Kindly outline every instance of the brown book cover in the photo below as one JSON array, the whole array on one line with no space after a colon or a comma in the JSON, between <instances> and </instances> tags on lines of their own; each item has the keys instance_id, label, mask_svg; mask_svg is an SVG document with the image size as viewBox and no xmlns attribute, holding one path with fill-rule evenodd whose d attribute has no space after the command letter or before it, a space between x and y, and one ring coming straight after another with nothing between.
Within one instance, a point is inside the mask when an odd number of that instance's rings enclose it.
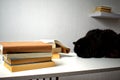
<instances>
[{"instance_id":1,"label":"brown book cover","mask_svg":"<svg viewBox=\"0 0 120 80\"><path fill-rule=\"evenodd\" d=\"M113 8L106 6L97 6L96 8L104 9L108 9L111 10Z\"/></svg>"},{"instance_id":2,"label":"brown book cover","mask_svg":"<svg viewBox=\"0 0 120 80\"><path fill-rule=\"evenodd\" d=\"M97 6L95 10L95 12L98 11L102 12L106 12L111 13L111 9L113 8L106 6Z\"/></svg>"},{"instance_id":3,"label":"brown book cover","mask_svg":"<svg viewBox=\"0 0 120 80\"><path fill-rule=\"evenodd\" d=\"M98 8L94 11L97 12L106 12L111 13L111 10L105 9L100 9Z\"/></svg>"},{"instance_id":4,"label":"brown book cover","mask_svg":"<svg viewBox=\"0 0 120 80\"><path fill-rule=\"evenodd\" d=\"M62 51L61 47L55 47L57 48L52 48L52 53L61 53L61 49Z\"/></svg>"},{"instance_id":5,"label":"brown book cover","mask_svg":"<svg viewBox=\"0 0 120 80\"><path fill-rule=\"evenodd\" d=\"M12 72L22 71L27 70L37 69L44 68L51 67L55 66L55 62L51 61L47 61L49 62L45 62L33 63L27 64L13 65L9 65L8 63L4 62L4 66L10 70Z\"/></svg>"},{"instance_id":6,"label":"brown book cover","mask_svg":"<svg viewBox=\"0 0 120 80\"><path fill-rule=\"evenodd\" d=\"M9 64L13 65L14 64L24 64L28 63L39 62L50 61L51 59L51 57L47 57L35 58L30 58L18 59L13 59L7 58L5 55L4 57L4 61L8 63Z\"/></svg>"},{"instance_id":7,"label":"brown book cover","mask_svg":"<svg viewBox=\"0 0 120 80\"><path fill-rule=\"evenodd\" d=\"M0 42L0 43L3 47L3 54L6 54L8 52L51 52L52 50L52 45L42 42L38 41L35 41L31 42Z\"/></svg>"}]
</instances>

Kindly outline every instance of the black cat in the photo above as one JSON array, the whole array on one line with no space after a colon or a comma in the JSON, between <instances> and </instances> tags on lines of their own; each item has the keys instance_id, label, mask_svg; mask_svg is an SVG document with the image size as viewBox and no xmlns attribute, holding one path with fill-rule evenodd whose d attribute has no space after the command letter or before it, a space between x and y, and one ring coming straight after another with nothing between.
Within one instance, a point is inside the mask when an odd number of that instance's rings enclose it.
<instances>
[{"instance_id":1,"label":"black cat","mask_svg":"<svg viewBox=\"0 0 120 80\"><path fill-rule=\"evenodd\" d=\"M86 58L95 57L97 58L104 57L119 58L120 56L120 35L119 35L112 30L108 29L105 30L96 29L88 31L86 35L84 36L86 37L81 38L75 42L73 42L74 46L74 52L80 57Z\"/></svg>"}]
</instances>

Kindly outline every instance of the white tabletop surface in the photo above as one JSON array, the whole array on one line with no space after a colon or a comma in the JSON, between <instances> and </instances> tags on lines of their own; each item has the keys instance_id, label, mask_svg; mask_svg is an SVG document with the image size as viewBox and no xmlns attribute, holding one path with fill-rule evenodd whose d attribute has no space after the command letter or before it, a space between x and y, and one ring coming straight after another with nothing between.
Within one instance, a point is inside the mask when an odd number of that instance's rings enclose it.
<instances>
[{"instance_id":1,"label":"white tabletop surface","mask_svg":"<svg viewBox=\"0 0 120 80\"><path fill-rule=\"evenodd\" d=\"M110 58L83 58L77 57L74 53L71 53L67 54L61 54L61 59L56 59L52 60L56 63L56 66L47 68L37 69L24 71L16 72L11 72L3 66L3 62L0 62L0 80L5 80L12 79L10 80L17 78L15 79L20 78L18 79L25 77L23 78L28 79L33 77L37 78L52 77L56 77L71 75L78 75L83 74L94 73L108 71L120 70L120 58L116 59Z\"/></svg>"}]
</instances>

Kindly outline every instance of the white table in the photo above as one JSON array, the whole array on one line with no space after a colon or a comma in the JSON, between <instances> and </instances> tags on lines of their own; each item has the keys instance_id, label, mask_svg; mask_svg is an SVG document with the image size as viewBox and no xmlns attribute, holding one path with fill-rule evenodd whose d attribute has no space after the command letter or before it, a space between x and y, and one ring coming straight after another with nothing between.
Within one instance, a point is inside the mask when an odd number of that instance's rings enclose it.
<instances>
[{"instance_id":1,"label":"white table","mask_svg":"<svg viewBox=\"0 0 120 80\"><path fill-rule=\"evenodd\" d=\"M77 57L74 53L69 53L71 54L63 55L63 53L61 59L53 59L55 60L52 60L56 62L56 66L52 67L39 69L31 70L16 72L11 72L3 66L3 62L0 63L0 80L27 80L43 78L49 78L52 80L51 78L56 77L56 80L58 79L58 77L68 76L73 75L79 75L93 73L106 72L120 70L120 59L106 58L81 58ZM46 79L42 79L44 80Z\"/></svg>"}]
</instances>

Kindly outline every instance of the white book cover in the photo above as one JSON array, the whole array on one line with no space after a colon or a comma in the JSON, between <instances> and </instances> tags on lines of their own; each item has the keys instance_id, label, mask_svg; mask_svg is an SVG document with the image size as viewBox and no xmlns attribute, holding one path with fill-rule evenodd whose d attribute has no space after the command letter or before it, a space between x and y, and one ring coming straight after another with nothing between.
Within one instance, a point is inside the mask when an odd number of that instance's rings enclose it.
<instances>
[{"instance_id":1,"label":"white book cover","mask_svg":"<svg viewBox=\"0 0 120 80\"><path fill-rule=\"evenodd\" d=\"M13 53L15 54L10 53L8 54L4 54L4 56L11 59L15 59L26 58L33 58L46 57L52 57L52 53L40 53L36 52L38 53Z\"/></svg>"}]
</instances>

